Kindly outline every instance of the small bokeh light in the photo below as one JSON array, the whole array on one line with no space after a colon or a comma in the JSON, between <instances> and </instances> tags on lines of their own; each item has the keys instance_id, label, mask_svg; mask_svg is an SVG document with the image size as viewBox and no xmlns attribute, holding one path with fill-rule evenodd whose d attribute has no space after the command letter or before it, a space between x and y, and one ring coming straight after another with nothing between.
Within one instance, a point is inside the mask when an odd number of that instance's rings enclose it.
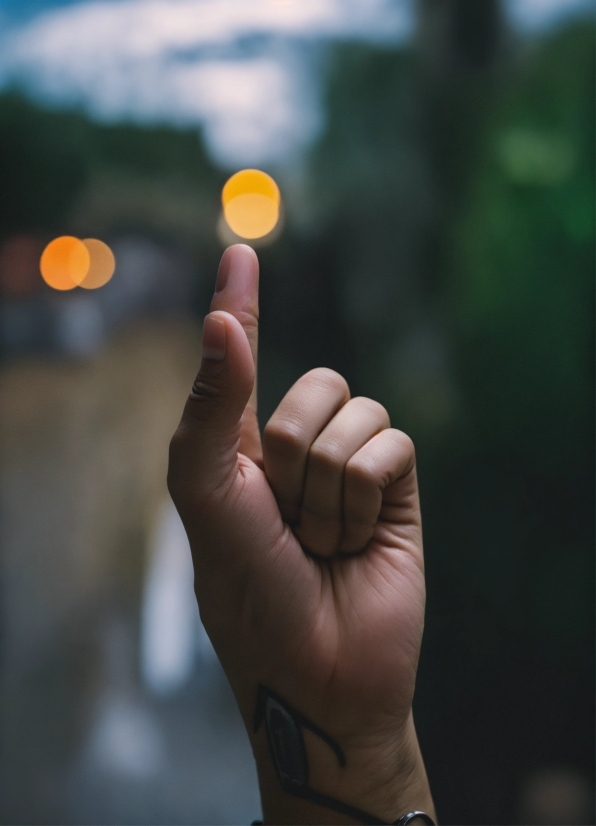
<instances>
[{"instance_id":1,"label":"small bokeh light","mask_svg":"<svg viewBox=\"0 0 596 826\"><path fill-rule=\"evenodd\" d=\"M269 234L275 227L279 219L280 203L280 194L278 186L271 176L257 169L245 169L234 174L226 183L222 192L223 213L228 226L237 236L247 239L257 239Z\"/></svg>"},{"instance_id":2,"label":"small bokeh light","mask_svg":"<svg viewBox=\"0 0 596 826\"><path fill-rule=\"evenodd\" d=\"M40 271L45 282L54 289L61 291L72 290L78 286L88 289L96 289L106 284L111 278L115 270L115 258L108 245L97 239L86 239L82 241L74 236L61 236L50 242L43 251L40 261Z\"/></svg>"},{"instance_id":3,"label":"small bokeh light","mask_svg":"<svg viewBox=\"0 0 596 826\"><path fill-rule=\"evenodd\" d=\"M85 245L77 238L70 236L62 236L55 239L47 245L42 254L40 262L40 268L43 279L52 288L61 291L65 291L73 289L83 281L90 267L90 255Z\"/></svg>"}]
</instances>

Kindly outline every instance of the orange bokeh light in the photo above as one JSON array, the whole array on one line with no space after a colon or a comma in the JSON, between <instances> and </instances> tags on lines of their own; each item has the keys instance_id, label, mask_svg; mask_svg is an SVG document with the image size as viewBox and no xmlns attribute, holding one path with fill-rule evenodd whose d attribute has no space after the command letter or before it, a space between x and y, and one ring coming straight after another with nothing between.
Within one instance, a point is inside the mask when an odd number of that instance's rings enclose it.
<instances>
[{"instance_id":1,"label":"orange bokeh light","mask_svg":"<svg viewBox=\"0 0 596 826\"><path fill-rule=\"evenodd\" d=\"M114 254L108 245L97 239L84 239L82 242L88 251L90 258L90 263L87 274L84 277L79 286L85 289L96 289L105 285L111 278L115 270L116 264Z\"/></svg>"},{"instance_id":2,"label":"orange bokeh light","mask_svg":"<svg viewBox=\"0 0 596 826\"><path fill-rule=\"evenodd\" d=\"M61 236L48 244L42 254L40 261L40 271L45 282L54 289L64 291L80 286L86 289L96 289L106 284L111 278L115 270L115 258L108 245L97 239L87 239L83 240L70 236Z\"/></svg>"},{"instance_id":3,"label":"orange bokeh light","mask_svg":"<svg viewBox=\"0 0 596 826\"><path fill-rule=\"evenodd\" d=\"M45 282L51 287L60 291L65 291L73 289L81 283L89 271L90 265L90 254L83 242L73 236L62 236L55 239L47 245L42 254L40 261L40 271Z\"/></svg>"},{"instance_id":4,"label":"orange bokeh light","mask_svg":"<svg viewBox=\"0 0 596 826\"><path fill-rule=\"evenodd\" d=\"M268 235L277 224L279 217L280 195L279 189L272 177L257 169L244 169L233 175L226 183L222 192L222 201L225 220L232 231L241 238L254 239Z\"/></svg>"}]
</instances>

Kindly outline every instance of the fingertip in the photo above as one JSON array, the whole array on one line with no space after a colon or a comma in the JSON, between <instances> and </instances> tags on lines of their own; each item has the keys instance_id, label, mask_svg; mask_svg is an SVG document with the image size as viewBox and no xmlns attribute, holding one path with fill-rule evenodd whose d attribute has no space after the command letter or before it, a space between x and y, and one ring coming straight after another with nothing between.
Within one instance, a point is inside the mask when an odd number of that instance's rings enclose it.
<instances>
[{"instance_id":1,"label":"fingertip","mask_svg":"<svg viewBox=\"0 0 596 826\"><path fill-rule=\"evenodd\" d=\"M228 253L232 255L240 254L243 255L247 255L252 258L254 262L258 264L258 257L256 252L253 247L248 244L244 243L237 243L232 245L231 245L225 250L224 255ZM236 250L240 252L231 252Z\"/></svg>"},{"instance_id":2,"label":"fingertip","mask_svg":"<svg viewBox=\"0 0 596 826\"><path fill-rule=\"evenodd\" d=\"M215 287L215 294L221 293L225 290L228 294L240 291L250 291L258 286L259 264L255 251L249 246L245 244L234 244L225 250L220 260Z\"/></svg>"},{"instance_id":3,"label":"fingertip","mask_svg":"<svg viewBox=\"0 0 596 826\"><path fill-rule=\"evenodd\" d=\"M231 268L243 267L247 269L253 277L258 279L259 271L259 260L256 252L252 247L247 244L239 243L228 247L226 251L230 260Z\"/></svg>"}]
</instances>

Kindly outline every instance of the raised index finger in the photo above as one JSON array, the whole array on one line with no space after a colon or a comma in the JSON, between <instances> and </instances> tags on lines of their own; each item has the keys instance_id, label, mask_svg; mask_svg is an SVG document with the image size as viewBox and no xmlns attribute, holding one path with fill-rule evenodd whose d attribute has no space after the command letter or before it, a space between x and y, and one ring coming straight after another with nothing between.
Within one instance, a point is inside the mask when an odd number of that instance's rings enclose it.
<instances>
[{"instance_id":1,"label":"raised index finger","mask_svg":"<svg viewBox=\"0 0 596 826\"><path fill-rule=\"evenodd\" d=\"M211 302L210 311L223 310L235 316L242 326L249 342L256 369L258 346L258 325L259 311L258 304L259 264L257 256L253 249L247 245L237 244L227 248L221 259L217 276L214 295ZM262 449L257 417L257 380L244 413L239 451L257 463L262 464Z\"/></svg>"}]
</instances>

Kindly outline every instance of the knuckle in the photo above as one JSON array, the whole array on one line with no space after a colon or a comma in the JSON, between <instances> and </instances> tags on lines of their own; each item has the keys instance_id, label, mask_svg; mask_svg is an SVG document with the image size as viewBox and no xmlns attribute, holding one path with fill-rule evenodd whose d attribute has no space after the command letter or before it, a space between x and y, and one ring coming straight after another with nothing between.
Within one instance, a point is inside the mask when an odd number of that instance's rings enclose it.
<instances>
[{"instance_id":1,"label":"knuckle","mask_svg":"<svg viewBox=\"0 0 596 826\"><path fill-rule=\"evenodd\" d=\"M392 428L390 431L395 442L403 453L413 462L415 461L415 446L413 441L407 434L402 431Z\"/></svg>"},{"instance_id":2,"label":"knuckle","mask_svg":"<svg viewBox=\"0 0 596 826\"><path fill-rule=\"evenodd\" d=\"M249 336L252 333L256 334L259 329L259 318L258 307L255 307L252 312L246 311L237 311L234 313Z\"/></svg>"},{"instance_id":3,"label":"knuckle","mask_svg":"<svg viewBox=\"0 0 596 826\"><path fill-rule=\"evenodd\" d=\"M345 462L342 453L341 448L335 441L327 441L319 443L315 442L311 447L309 454L309 460L315 464L319 469L332 471L338 468L342 468Z\"/></svg>"},{"instance_id":4,"label":"knuckle","mask_svg":"<svg viewBox=\"0 0 596 826\"><path fill-rule=\"evenodd\" d=\"M367 481L375 474L375 465L371 457L352 457L346 465L346 474L350 479Z\"/></svg>"},{"instance_id":5,"label":"knuckle","mask_svg":"<svg viewBox=\"0 0 596 826\"><path fill-rule=\"evenodd\" d=\"M376 474L376 468L372 459L367 457L352 458L347 464L345 471L347 480L359 486L370 485L375 482Z\"/></svg>"},{"instance_id":6,"label":"knuckle","mask_svg":"<svg viewBox=\"0 0 596 826\"><path fill-rule=\"evenodd\" d=\"M375 400L362 396L353 399L351 403L356 403L360 408L372 418L376 419L388 426L390 422L389 414L384 406Z\"/></svg>"},{"instance_id":7,"label":"knuckle","mask_svg":"<svg viewBox=\"0 0 596 826\"><path fill-rule=\"evenodd\" d=\"M208 412L222 395L222 389L217 382L205 375L199 374L196 379L193 385L192 390L188 398L186 409L194 419L202 420L208 416Z\"/></svg>"},{"instance_id":8,"label":"knuckle","mask_svg":"<svg viewBox=\"0 0 596 826\"><path fill-rule=\"evenodd\" d=\"M293 457L300 455L306 451L304 443L304 434L302 428L297 423L287 419L281 420L270 420L265 427L263 435L264 444L267 450L275 454Z\"/></svg>"},{"instance_id":9,"label":"knuckle","mask_svg":"<svg viewBox=\"0 0 596 826\"><path fill-rule=\"evenodd\" d=\"M242 326L251 346L257 343L259 328L259 314L257 306L253 306L251 310L235 310L233 314Z\"/></svg>"},{"instance_id":10,"label":"knuckle","mask_svg":"<svg viewBox=\"0 0 596 826\"><path fill-rule=\"evenodd\" d=\"M304 378L306 378L321 386L323 390L330 391L339 395L343 395L349 397L349 388L345 379L337 372L329 368L315 368L306 374Z\"/></svg>"}]
</instances>

